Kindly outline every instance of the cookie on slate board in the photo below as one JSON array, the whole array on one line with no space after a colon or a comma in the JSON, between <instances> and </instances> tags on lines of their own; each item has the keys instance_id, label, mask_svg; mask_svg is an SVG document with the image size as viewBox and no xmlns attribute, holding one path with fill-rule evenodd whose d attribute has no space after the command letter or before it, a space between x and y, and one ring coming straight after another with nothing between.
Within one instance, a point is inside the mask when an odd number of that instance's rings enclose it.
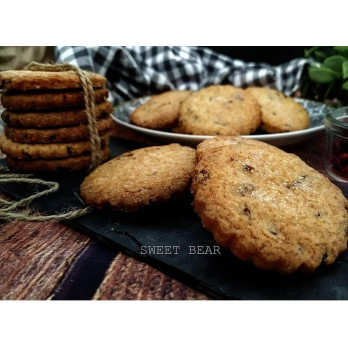
<instances>
[{"instance_id":1,"label":"cookie on slate board","mask_svg":"<svg viewBox=\"0 0 348 348\"><path fill-rule=\"evenodd\" d=\"M13 70L0 72L0 89L9 90L18 90L23 91L27 90L48 89L80 89L82 86L79 76L73 71L54 72L46 71ZM98 74L86 71L85 72L91 81L94 88L104 87L106 83L106 78Z\"/></svg>"},{"instance_id":2,"label":"cookie on slate board","mask_svg":"<svg viewBox=\"0 0 348 348\"><path fill-rule=\"evenodd\" d=\"M9 169L27 172L50 172L63 170L72 171L76 171L85 170L89 168L91 164L91 155L79 155L65 158L53 159L47 159L25 160L17 159L10 156L6 156L6 161ZM110 155L110 151L108 147L104 147L101 151L102 159L103 162L107 160Z\"/></svg>"},{"instance_id":3,"label":"cookie on slate board","mask_svg":"<svg viewBox=\"0 0 348 348\"><path fill-rule=\"evenodd\" d=\"M348 202L340 190L325 177L307 165L298 157L266 144L259 147L242 143L217 147L203 153L197 165L191 188L194 196L194 208L202 220L203 227L212 232L217 243L229 249L240 259L251 262L260 269L271 269L288 275L298 270L307 273L314 271L321 264L330 264L347 249L348 217Z\"/></svg>"},{"instance_id":4,"label":"cookie on slate board","mask_svg":"<svg viewBox=\"0 0 348 348\"><path fill-rule=\"evenodd\" d=\"M87 124L81 124L79 125L71 126L54 128L50 128L36 129L32 128L28 129L24 128L15 128L5 125L4 129L6 137L15 142L26 143L55 143L76 141L89 139L90 133ZM104 135L110 130L113 123L112 118L108 116L97 120L97 128L100 136Z\"/></svg>"},{"instance_id":5,"label":"cookie on slate board","mask_svg":"<svg viewBox=\"0 0 348 348\"><path fill-rule=\"evenodd\" d=\"M157 202L167 201L188 192L194 170L196 160L195 159L196 154L194 149L176 144L169 144L171 145L156 146L139 149L125 153L115 158L100 166L85 178L80 188L81 192L81 197L89 204L97 208L109 207L124 211L135 211L142 207L150 205Z\"/></svg>"},{"instance_id":6,"label":"cookie on slate board","mask_svg":"<svg viewBox=\"0 0 348 348\"><path fill-rule=\"evenodd\" d=\"M58 108L62 108L79 107L84 106L84 98L82 90L38 90L40 91L17 92L8 91L2 94L1 101L4 107L13 110L50 110ZM102 103L108 95L108 90L104 88L94 89L96 103Z\"/></svg>"},{"instance_id":7,"label":"cookie on slate board","mask_svg":"<svg viewBox=\"0 0 348 348\"><path fill-rule=\"evenodd\" d=\"M309 127L310 119L306 110L301 105L291 98L276 90L268 88L258 87L251 87L247 89L257 100L261 107L261 123L260 127L265 131L271 133L275 133L296 131L306 129Z\"/></svg>"},{"instance_id":8,"label":"cookie on slate board","mask_svg":"<svg viewBox=\"0 0 348 348\"><path fill-rule=\"evenodd\" d=\"M176 90L163 93L152 97L144 104L140 106L131 114L130 119L131 123L141 127L153 129L168 129L173 127L177 124L178 116L178 111L181 104L192 92L190 91L182 91Z\"/></svg>"},{"instance_id":9,"label":"cookie on slate board","mask_svg":"<svg viewBox=\"0 0 348 348\"><path fill-rule=\"evenodd\" d=\"M74 125L87 122L86 112L85 109L59 109L54 111L28 112L27 111L17 112L5 109L2 113L1 116L4 122L9 126L16 128L46 128L64 126ZM109 115L112 111L113 107L111 103L106 101L96 105L95 113L97 118L101 118Z\"/></svg>"},{"instance_id":10,"label":"cookie on slate board","mask_svg":"<svg viewBox=\"0 0 348 348\"><path fill-rule=\"evenodd\" d=\"M188 98L183 101L179 110L179 128L188 134L203 135L244 135L252 133L256 130L260 123L260 117L261 113L260 108L255 98L248 92L242 89L227 85L214 85L200 90L191 94Z\"/></svg>"},{"instance_id":11,"label":"cookie on slate board","mask_svg":"<svg viewBox=\"0 0 348 348\"><path fill-rule=\"evenodd\" d=\"M28 144L15 142L9 139L4 135L0 133L0 150L7 155L15 159L50 159L63 158L73 156L85 155L91 153L91 145L89 140L64 143L40 144ZM101 139L101 149L103 149L109 145L109 136L103 136Z\"/></svg>"}]
</instances>

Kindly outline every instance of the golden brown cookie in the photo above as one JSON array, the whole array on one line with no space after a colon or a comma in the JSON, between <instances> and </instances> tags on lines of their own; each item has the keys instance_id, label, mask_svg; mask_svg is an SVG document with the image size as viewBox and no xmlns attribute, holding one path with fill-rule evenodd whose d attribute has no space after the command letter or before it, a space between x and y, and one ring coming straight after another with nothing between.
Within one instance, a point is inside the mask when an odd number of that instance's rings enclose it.
<instances>
[{"instance_id":1,"label":"golden brown cookie","mask_svg":"<svg viewBox=\"0 0 348 348\"><path fill-rule=\"evenodd\" d=\"M13 170L17 170L27 172L50 172L62 170L75 171L88 170L91 164L91 155L83 155L77 156L64 158L60 159L50 159L24 160L16 159L9 156L6 157L6 162L9 169ZM106 147L101 151L102 157L102 162L106 161L110 155L110 151L108 147Z\"/></svg>"},{"instance_id":2,"label":"golden brown cookie","mask_svg":"<svg viewBox=\"0 0 348 348\"><path fill-rule=\"evenodd\" d=\"M259 147L241 144L230 145L213 148L203 154L197 165L192 185L192 191L194 195L194 208L202 220L202 225L212 233L217 243L229 249L240 259L251 262L260 269L271 269L286 274L299 270L303 272L312 272L322 263L327 265L333 263L339 255L346 251L348 227L348 203L340 190L322 175L307 165L298 157L266 144Z\"/></svg>"},{"instance_id":3,"label":"golden brown cookie","mask_svg":"<svg viewBox=\"0 0 348 348\"><path fill-rule=\"evenodd\" d=\"M1 134L0 137L0 150L4 153L15 159L50 159L63 158L73 156L86 155L91 153L91 146L89 140L66 143L38 144L30 144L14 142L6 137L5 135ZM104 149L109 144L109 136L103 136L101 139L101 149Z\"/></svg>"},{"instance_id":4,"label":"golden brown cookie","mask_svg":"<svg viewBox=\"0 0 348 348\"><path fill-rule=\"evenodd\" d=\"M84 98L82 90L60 90L62 91L50 90L40 91L16 92L9 91L2 94L1 99L4 108L7 108L13 110L49 110L62 108L79 107L84 106ZM94 89L95 93L96 103L102 103L108 95L108 90L104 88Z\"/></svg>"},{"instance_id":5,"label":"golden brown cookie","mask_svg":"<svg viewBox=\"0 0 348 348\"><path fill-rule=\"evenodd\" d=\"M193 92L187 91L180 91L176 90L163 93L152 97L144 104L140 106L131 114L130 119L131 123L141 127L155 129L168 129L173 127L177 124L179 108L183 100L184 100Z\"/></svg>"},{"instance_id":6,"label":"golden brown cookie","mask_svg":"<svg viewBox=\"0 0 348 348\"><path fill-rule=\"evenodd\" d=\"M256 100L250 93L238 88L228 85L216 85L205 88L193 93L186 99L182 103L179 112L179 127L184 130L186 134L207 135L240 135L253 133L260 124L260 108Z\"/></svg>"},{"instance_id":7,"label":"golden brown cookie","mask_svg":"<svg viewBox=\"0 0 348 348\"><path fill-rule=\"evenodd\" d=\"M9 126L17 128L45 128L74 125L87 122L86 113L85 109L71 109L50 111L26 112L27 111L17 112L6 109L2 112L1 116L4 122ZM100 118L108 116L112 112L113 108L112 104L108 101L106 101L96 105L96 117Z\"/></svg>"},{"instance_id":8,"label":"golden brown cookie","mask_svg":"<svg viewBox=\"0 0 348 348\"><path fill-rule=\"evenodd\" d=\"M97 208L109 207L125 211L135 211L144 206L147 206L157 202L167 201L176 196L179 196L189 189L190 184L195 165L195 149L177 144L171 144L169 145L148 147L128 152L109 161L92 172L84 181L81 186L81 195L84 200L91 205Z\"/></svg>"},{"instance_id":9,"label":"golden brown cookie","mask_svg":"<svg viewBox=\"0 0 348 348\"><path fill-rule=\"evenodd\" d=\"M26 143L51 143L68 142L89 139L90 135L87 124L79 124L81 125L63 127L53 128L36 129L32 128L31 129L17 128L10 127L5 125L4 129L6 137L15 142ZM105 135L110 129L113 123L112 117L106 117L98 120L97 123L97 128L100 135Z\"/></svg>"},{"instance_id":10,"label":"golden brown cookie","mask_svg":"<svg viewBox=\"0 0 348 348\"><path fill-rule=\"evenodd\" d=\"M27 90L46 89L73 89L82 88L81 82L79 77L74 71L58 72L37 71L19 70L9 70L0 72L0 89L9 90L19 90L23 91ZM91 80L93 87L97 88L100 87L104 87L106 83L106 78L98 74L85 71Z\"/></svg>"},{"instance_id":11,"label":"golden brown cookie","mask_svg":"<svg viewBox=\"0 0 348 348\"><path fill-rule=\"evenodd\" d=\"M240 144L260 147L264 147L268 148L267 144L263 142L251 139L239 137L237 136L217 136L205 140L199 144L198 144L196 153L197 155L197 160L199 160L205 152L217 147L229 145L236 145Z\"/></svg>"},{"instance_id":12,"label":"golden brown cookie","mask_svg":"<svg viewBox=\"0 0 348 348\"><path fill-rule=\"evenodd\" d=\"M276 90L268 88L258 87L251 87L247 89L257 100L261 107L261 123L260 127L267 132L272 133L287 132L296 131L309 128L310 119L306 110L298 103L291 98Z\"/></svg>"}]
</instances>

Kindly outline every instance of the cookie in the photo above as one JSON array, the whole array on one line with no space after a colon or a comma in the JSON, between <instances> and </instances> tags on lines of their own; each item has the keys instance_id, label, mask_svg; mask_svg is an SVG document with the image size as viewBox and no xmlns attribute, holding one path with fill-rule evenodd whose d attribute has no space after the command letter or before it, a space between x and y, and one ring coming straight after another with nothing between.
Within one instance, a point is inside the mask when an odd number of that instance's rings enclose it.
<instances>
[{"instance_id":1,"label":"cookie","mask_svg":"<svg viewBox=\"0 0 348 348\"><path fill-rule=\"evenodd\" d=\"M173 127L173 129L172 127L171 132L181 134L185 134L185 132L181 127L177 126Z\"/></svg>"},{"instance_id":2,"label":"cookie","mask_svg":"<svg viewBox=\"0 0 348 348\"><path fill-rule=\"evenodd\" d=\"M85 141L79 141L67 143L39 144L28 144L15 142L9 139L4 135L0 134L0 149L2 152L15 159L50 159L63 158L73 156L85 155L91 153L91 146L89 140ZM108 146L109 140L109 136L105 136L101 138L101 150Z\"/></svg>"},{"instance_id":3,"label":"cookie","mask_svg":"<svg viewBox=\"0 0 348 348\"><path fill-rule=\"evenodd\" d=\"M192 185L192 190L194 197L194 208L202 220L203 227L212 232L217 243L229 249L240 259L251 262L259 268L274 270L288 275L298 270L305 273L313 272L320 264L328 265L333 263L339 255L346 251L348 227L348 203L341 191L326 178L306 164L298 157L266 144L260 147L241 144L216 147L204 153L197 165Z\"/></svg>"},{"instance_id":4,"label":"cookie","mask_svg":"<svg viewBox=\"0 0 348 348\"><path fill-rule=\"evenodd\" d=\"M45 128L74 125L87 122L86 113L85 109L71 109L50 111L28 112L25 111L17 112L6 109L2 112L1 116L4 122L9 126L16 128ZM96 105L96 117L99 118L109 116L113 109L112 103L106 101Z\"/></svg>"},{"instance_id":5,"label":"cookie","mask_svg":"<svg viewBox=\"0 0 348 348\"><path fill-rule=\"evenodd\" d=\"M217 136L205 140L202 142L198 144L196 153L197 155L197 160L199 160L205 152L217 147L229 145L236 145L236 146L240 144L260 147L264 147L268 148L267 144L263 142L251 139L234 136Z\"/></svg>"},{"instance_id":6,"label":"cookie","mask_svg":"<svg viewBox=\"0 0 348 348\"><path fill-rule=\"evenodd\" d=\"M65 90L59 91L51 90L43 91L18 92L6 92L2 94L1 99L4 108L7 108L13 110L49 110L62 108L79 107L84 106L84 96L82 90ZM108 95L108 90L103 88L95 89L95 95L96 103L102 103Z\"/></svg>"},{"instance_id":7,"label":"cookie","mask_svg":"<svg viewBox=\"0 0 348 348\"><path fill-rule=\"evenodd\" d=\"M23 160L17 159L10 156L6 156L6 162L9 169L12 170L28 172L50 172L63 170L72 171L77 171L86 170L90 168L91 162L91 155L80 155L82 156L77 156L58 159L51 159ZM108 147L106 147L101 151L102 157L102 161L106 161L110 155L110 151Z\"/></svg>"},{"instance_id":8,"label":"cookie","mask_svg":"<svg viewBox=\"0 0 348 348\"><path fill-rule=\"evenodd\" d=\"M157 202L167 201L174 197L179 196L188 191L195 165L195 149L177 144L171 144L169 145L148 147L128 152L111 160L99 167L85 178L80 188L81 192L81 197L88 203L94 207L101 209L105 206L124 211L135 211L142 207L150 205Z\"/></svg>"},{"instance_id":9,"label":"cookie","mask_svg":"<svg viewBox=\"0 0 348 348\"><path fill-rule=\"evenodd\" d=\"M130 119L131 123L141 127L155 129L168 129L173 127L177 124L179 108L183 100L184 100L193 92L187 91L180 91L176 90L163 93L152 97L144 104L140 106L131 114Z\"/></svg>"},{"instance_id":10,"label":"cookie","mask_svg":"<svg viewBox=\"0 0 348 348\"><path fill-rule=\"evenodd\" d=\"M298 103L291 98L286 96L282 93L273 89L258 87L251 87L247 89L257 100L261 108L261 123L260 127L265 131L271 133L291 132L306 129L309 127L310 119L306 110Z\"/></svg>"},{"instance_id":11,"label":"cookie","mask_svg":"<svg viewBox=\"0 0 348 348\"><path fill-rule=\"evenodd\" d=\"M228 85L215 85L200 90L191 94L188 98L183 101L179 110L179 127L184 130L186 134L205 135L240 135L253 133L260 124L260 108L256 100L250 93L238 88Z\"/></svg>"},{"instance_id":12,"label":"cookie","mask_svg":"<svg viewBox=\"0 0 348 348\"><path fill-rule=\"evenodd\" d=\"M32 129L15 128L5 125L4 129L6 137L15 142L24 143L51 143L68 142L89 139L90 135L87 124L81 124L81 125L62 127L56 128ZM113 123L112 117L108 117L97 120L97 128L100 135L105 135L110 129Z\"/></svg>"},{"instance_id":13,"label":"cookie","mask_svg":"<svg viewBox=\"0 0 348 348\"><path fill-rule=\"evenodd\" d=\"M74 71L58 72L35 71L21 70L9 70L7 71L0 72L0 89L9 90L18 90L23 91L41 89L78 89L82 88L81 82L79 77ZM94 88L104 87L106 83L106 78L98 74L85 71L89 77Z\"/></svg>"}]
</instances>

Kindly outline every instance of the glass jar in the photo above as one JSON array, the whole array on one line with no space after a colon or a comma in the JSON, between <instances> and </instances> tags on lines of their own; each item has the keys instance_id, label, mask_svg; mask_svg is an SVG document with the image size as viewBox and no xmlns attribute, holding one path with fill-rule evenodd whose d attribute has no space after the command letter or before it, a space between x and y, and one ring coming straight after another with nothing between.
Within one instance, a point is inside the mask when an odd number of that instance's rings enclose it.
<instances>
[{"instance_id":1,"label":"glass jar","mask_svg":"<svg viewBox=\"0 0 348 348\"><path fill-rule=\"evenodd\" d=\"M326 150L325 165L327 173L335 180L343 182L348 182L348 107L341 107L327 114L324 122L326 130Z\"/></svg>"}]
</instances>

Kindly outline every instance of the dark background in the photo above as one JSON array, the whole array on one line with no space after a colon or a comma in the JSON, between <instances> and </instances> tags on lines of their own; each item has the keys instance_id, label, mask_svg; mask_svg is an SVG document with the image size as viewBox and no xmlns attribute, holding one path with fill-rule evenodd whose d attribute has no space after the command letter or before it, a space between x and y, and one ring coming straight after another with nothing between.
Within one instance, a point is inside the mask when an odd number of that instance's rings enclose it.
<instances>
[{"instance_id":1,"label":"dark background","mask_svg":"<svg viewBox=\"0 0 348 348\"><path fill-rule=\"evenodd\" d=\"M249 62L268 63L274 65L278 65L289 61L295 58L304 57L304 50L309 48L309 46L206 46L216 52L217 52L225 55L235 59L240 59Z\"/></svg>"}]
</instances>

